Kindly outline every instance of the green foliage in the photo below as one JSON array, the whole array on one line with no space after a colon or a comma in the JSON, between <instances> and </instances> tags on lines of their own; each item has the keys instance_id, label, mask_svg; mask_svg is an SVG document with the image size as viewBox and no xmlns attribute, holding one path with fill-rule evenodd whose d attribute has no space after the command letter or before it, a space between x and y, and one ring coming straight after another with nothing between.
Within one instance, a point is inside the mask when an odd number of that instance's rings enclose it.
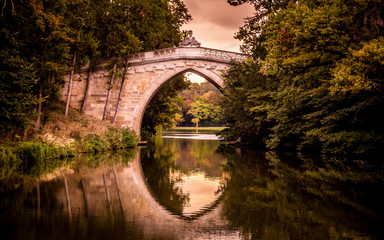
<instances>
[{"instance_id":1,"label":"green foliage","mask_svg":"<svg viewBox=\"0 0 384 240\"><path fill-rule=\"evenodd\" d=\"M64 1L48 0L41 1L27 0L22 3L4 4L2 11L0 34L0 132L5 138L5 133L22 135L22 131L34 122L40 128L40 120L45 118L44 111L50 107L50 102L57 97L63 74L72 68L77 71L90 61L91 68L104 61L113 63L128 59L129 55L142 50L150 50L158 48L172 47L180 42L182 35L180 27L191 18L182 0L167 0L163 1L151 0L140 1L136 0L97 1L77 0ZM38 112L33 110L39 104Z\"/></svg>"},{"instance_id":2,"label":"green foliage","mask_svg":"<svg viewBox=\"0 0 384 240\"><path fill-rule=\"evenodd\" d=\"M257 42L245 42L255 49L262 46L265 51L253 64L253 69L244 67L245 63L238 64L231 69L226 77L227 88L223 105L232 120L230 129L226 130L226 136L247 137L247 131L255 137L251 142L259 141L270 148L300 150L317 150L326 153L339 154L364 153L379 149L383 144L384 130L382 124L384 118L376 114L383 106L383 42L382 35L384 31L382 1L314 0L278 5L278 8L266 8L267 18L256 23L262 34L252 39ZM252 32L249 28L244 36Z\"/></svg>"},{"instance_id":3,"label":"green foliage","mask_svg":"<svg viewBox=\"0 0 384 240\"><path fill-rule=\"evenodd\" d=\"M123 147L126 148L131 148L137 145L138 141L138 137L135 132L135 131L128 129L123 129L122 132L122 139Z\"/></svg>"},{"instance_id":4,"label":"green foliage","mask_svg":"<svg viewBox=\"0 0 384 240\"><path fill-rule=\"evenodd\" d=\"M0 179L6 178L11 176L17 173L21 168L23 162L22 161L14 152L10 147L0 147Z\"/></svg>"},{"instance_id":5,"label":"green foliage","mask_svg":"<svg viewBox=\"0 0 384 240\"><path fill-rule=\"evenodd\" d=\"M58 158L61 156L62 152L56 147L52 144L36 142L31 141L29 142L24 142L20 144L17 148L16 152L20 159L22 159L27 166L32 165L33 165L38 161L46 159L51 159Z\"/></svg>"},{"instance_id":6,"label":"green foliage","mask_svg":"<svg viewBox=\"0 0 384 240\"><path fill-rule=\"evenodd\" d=\"M225 75L225 83L226 87L223 92L224 96L220 104L227 119L229 128L222 131L221 134L226 140L236 140L240 138L242 142L250 144L255 144L259 145L263 143L270 133L270 127L274 120L268 119L268 113L274 110L273 102L273 98L275 94L274 90L277 84L263 76L260 72L260 64L253 61L247 61L234 65Z\"/></svg>"},{"instance_id":7,"label":"green foliage","mask_svg":"<svg viewBox=\"0 0 384 240\"><path fill-rule=\"evenodd\" d=\"M0 84L0 129L5 130L9 130L15 125L25 129L30 123L29 119L31 115L30 108L34 106L37 102L36 96L33 95L33 88L36 82L36 72L33 64L27 62L18 56L4 50L0 50L0 59L1 63L0 77L1 79Z\"/></svg>"},{"instance_id":8,"label":"green foliage","mask_svg":"<svg viewBox=\"0 0 384 240\"><path fill-rule=\"evenodd\" d=\"M83 138L81 142L82 150L83 152L92 153L102 152L108 150L108 148L109 148L107 143L100 135L92 133L90 133Z\"/></svg>"},{"instance_id":9,"label":"green foliage","mask_svg":"<svg viewBox=\"0 0 384 240\"><path fill-rule=\"evenodd\" d=\"M124 129L120 130L115 128L110 128L108 133L107 136L107 140L110 148L113 150L121 149L126 148L132 148L137 145L138 141L138 137L134 131L129 129Z\"/></svg>"},{"instance_id":10,"label":"green foliage","mask_svg":"<svg viewBox=\"0 0 384 240\"><path fill-rule=\"evenodd\" d=\"M167 128L171 128L175 126L175 120L177 116L181 113L180 104L181 106L181 98L177 95L181 90L185 89L189 86L189 82L184 81L184 76L182 75L171 80L160 89L153 98L149 104L145 112L142 123L141 131L141 135L143 139L149 139L153 135L157 134L157 129Z\"/></svg>"},{"instance_id":11,"label":"green foliage","mask_svg":"<svg viewBox=\"0 0 384 240\"><path fill-rule=\"evenodd\" d=\"M102 137L96 134L90 133L82 139L79 137L77 145L75 144L60 146L50 143L36 141L29 141L21 142L14 146L0 146L0 178L5 178L13 176L21 176L26 175L36 177L48 172L52 171L56 168L62 166L65 162L63 159L71 158L77 155L77 151L89 153L93 154L106 151L111 149L115 151L119 149L123 149L134 148L138 142L138 138L135 132L129 129L121 129L111 128L107 136L107 141ZM126 151L127 159L131 159L133 153ZM97 162L96 160L92 160L93 164ZM103 162L104 157L98 162Z\"/></svg>"},{"instance_id":12,"label":"green foliage","mask_svg":"<svg viewBox=\"0 0 384 240\"><path fill-rule=\"evenodd\" d=\"M107 136L107 140L110 147L113 150L119 149L123 147L122 144L121 140L122 136L121 132L114 128L110 128L108 133Z\"/></svg>"},{"instance_id":13,"label":"green foliage","mask_svg":"<svg viewBox=\"0 0 384 240\"><path fill-rule=\"evenodd\" d=\"M192 122L196 124L196 127L198 127L199 122L203 121L216 122L220 123L222 120L221 111L220 113L221 108L216 105L206 102L204 95L202 96L197 96L194 101L193 103L192 101L191 107L187 113L193 116Z\"/></svg>"},{"instance_id":14,"label":"green foliage","mask_svg":"<svg viewBox=\"0 0 384 240\"><path fill-rule=\"evenodd\" d=\"M236 6L241 4L248 3L253 5L255 10L254 15L245 19L245 25L241 27L239 31L235 34L235 38L243 42L241 49L242 51L253 55L257 59L264 59L267 52L265 48L262 44L265 38L263 27L265 26L268 19L269 14L273 13L273 11L286 6L289 0L227 0L229 4Z\"/></svg>"},{"instance_id":15,"label":"green foliage","mask_svg":"<svg viewBox=\"0 0 384 240\"><path fill-rule=\"evenodd\" d=\"M23 162L20 167L21 173L33 176L39 176L44 173L51 171L55 168L63 164L61 160L62 158L74 156L74 151L70 147L66 147L60 148L51 143L45 143L33 141L27 141L29 142L24 142L15 147L13 151L15 156Z\"/></svg>"},{"instance_id":16,"label":"green foliage","mask_svg":"<svg viewBox=\"0 0 384 240\"><path fill-rule=\"evenodd\" d=\"M220 100L222 95L220 91L212 84L208 82L204 82L202 83L192 83L190 87L182 91L179 95L183 100L181 107L182 113L182 117L181 121L177 121L179 126L191 126L197 123L204 126L219 126L225 125L225 121L222 110L219 105Z\"/></svg>"}]
</instances>

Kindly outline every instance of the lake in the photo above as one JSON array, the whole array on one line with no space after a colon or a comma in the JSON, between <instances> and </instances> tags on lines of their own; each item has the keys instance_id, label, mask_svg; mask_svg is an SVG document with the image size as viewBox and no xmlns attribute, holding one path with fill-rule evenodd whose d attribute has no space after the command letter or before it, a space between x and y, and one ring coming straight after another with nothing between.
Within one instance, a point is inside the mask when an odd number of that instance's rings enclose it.
<instances>
[{"instance_id":1,"label":"lake","mask_svg":"<svg viewBox=\"0 0 384 240\"><path fill-rule=\"evenodd\" d=\"M225 145L218 139L213 131L193 130L169 130L154 138L154 143L138 149L116 153L105 153L94 155L84 155L68 166L39 178L7 179L0 182L0 239L195 239L384 239L384 168L380 158L367 160L349 159L316 158L291 154L280 155L273 152L260 152Z\"/></svg>"}]
</instances>

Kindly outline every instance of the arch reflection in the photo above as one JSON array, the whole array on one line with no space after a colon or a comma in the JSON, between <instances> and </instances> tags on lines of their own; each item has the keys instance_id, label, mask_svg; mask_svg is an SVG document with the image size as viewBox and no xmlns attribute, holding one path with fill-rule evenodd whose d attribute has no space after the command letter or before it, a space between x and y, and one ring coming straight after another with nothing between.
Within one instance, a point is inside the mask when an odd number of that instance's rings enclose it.
<instances>
[{"instance_id":1,"label":"arch reflection","mask_svg":"<svg viewBox=\"0 0 384 240\"><path fill-rule=\"evenodd\" d=\"M168 211L182 219L187 220L194 220L206 214L216 208L220 201L225 181L225 177L221 171L221 166L225 163L225 159L215 151L219 145L219 141L205 140L200 140L194 139L193 135L200 134L195 132L187 134L185 133L169 132L163 139L160 135L154 139L154 143L141 150L140 159L144 177L148 188L154 199Z\"/></svg>"}]
</instances>

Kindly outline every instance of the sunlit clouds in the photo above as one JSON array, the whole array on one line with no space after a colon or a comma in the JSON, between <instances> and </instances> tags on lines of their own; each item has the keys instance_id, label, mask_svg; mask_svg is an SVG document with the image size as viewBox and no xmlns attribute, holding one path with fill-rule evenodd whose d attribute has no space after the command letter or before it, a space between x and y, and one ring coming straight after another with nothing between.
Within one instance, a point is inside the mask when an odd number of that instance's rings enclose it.
<instances>
[{"instance_id":1,"label":"sunlit clouds","mask_svg":"<svg viewBox=\"0 0 384 240\"><path fill-rule=\"evenodd\" d=\"M202 47L212 48L231 51L239 52L240 40L234 39L234 35L238 30L244 23L244 18L248 16L252 16L254 10L252 5L246 4L234 7L229 5L226 0L183 0L192 16L193 20L183 26L182 30L192 30L195 38L200 42Z\"/></svg>"},{"instance_id":2,"label":"sunlit clouds","mask_svg":"<svg viewBox=\"0 0 384 240\"><path fill-rule=\"evenodd\" d=\"M236 7L229 5L226 0L183 0L192 16L193 20L186 24L181 28L184 30L192 30L195 38L200 42L202 47L205 47L230 51L239 52L241 43L240 41L234 38L235 33L238 32L240 26L244 25L244 19L248 16L252 16L254 11L253 5L245 4ZM205 79L195 74L191 74L187 77L190 81L199 83L204 82Z\"/></svg>"}]
</instances>

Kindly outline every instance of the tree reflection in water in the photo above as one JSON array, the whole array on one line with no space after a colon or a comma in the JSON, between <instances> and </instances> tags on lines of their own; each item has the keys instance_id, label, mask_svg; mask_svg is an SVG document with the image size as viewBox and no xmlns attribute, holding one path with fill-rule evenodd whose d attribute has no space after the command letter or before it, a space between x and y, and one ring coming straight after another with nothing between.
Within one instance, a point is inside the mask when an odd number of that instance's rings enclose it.
<instances>
[{"instance_id":1,"label":"tree reflection in water","mask_svg":"<svg viewBox=\"0 0 384 240\"><path fill-rule=\"evenodd\" d=\"M177 138L167 138L163 139L160 135L154 139L154 143L141 150L141 163L148 187L151 191L153 196L161 205L174 214L189 220L194 219L213 207L217 205L220 194L220 184L223 184L222 179L221 165L225 163L223 156L215 151L219 145L219 141L183 139Z\"/></svg>"},{"instance_id":2,"label":"tree reflection in water","mask_svg":"<svg viewBox=\"0 0 384 240\"><path fill-rule=\"evenodd\" d=\"M175 162L175 153L168 148L163 148L161 136L155 137L155 144L149 144L146 148L141 150L141 162L143 170L147 183L150 187L149 188L154 194L154 196L163 206L174 214L181 215L183 210L183 206L187 205L189 200L188 195L183 194L180 189L176 188L175 184L181 181L181 178L171 177L171 171L176 169Z\"/></svg>"},{"instance_id":3,"label":"tree reflection in water","mask_svg":"<svg viewBox=\"0 0 384 240\"><path fill-rule=\"evenodd\" d=\"M250 233L253 239L383 239L384 235L382 226L384 226L383 215L384 190L383 167L379 167L375 164L371 165L367 162L325 159L317 161L310 158L286 157L280 157L273 153L258 153L244 150L238 151L225 149L221 152L226 155L228 163L224 169L230 176L227 182L222 200L224 205L222 214L230 222L233 227L242 229L244 233Z\"/></svg>"}]
</instances>

